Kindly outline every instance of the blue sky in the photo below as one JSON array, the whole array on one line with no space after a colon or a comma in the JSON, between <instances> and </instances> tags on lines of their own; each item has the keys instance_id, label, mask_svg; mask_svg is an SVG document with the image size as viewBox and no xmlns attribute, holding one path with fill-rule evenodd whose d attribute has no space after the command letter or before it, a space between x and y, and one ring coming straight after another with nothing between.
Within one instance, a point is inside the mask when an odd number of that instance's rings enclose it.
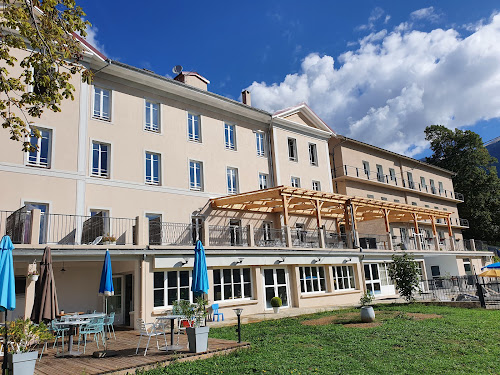
<instances>
[{"instance_id":1,"label":"blue sky","mask_svg":"<svg viewBox=\"0 0 500 375\"><path fill-rule=\"evenodd\" d=\"M271 111L306 101L333 130L354 138L418 158L428 153L423 134L424 126L435 123L475 130L486 141L500 135L500 16L495 17L498 2L442 1L345 1L256 1L246 2L224 1L211 2L201 1L179 2L174 6L172 2L155 1L142 4L129 2L93 1L79 1L93 26L88 39L111 58L164 75L172 76L171 68L178 63L186 70L196 71L210 80L209 90L237 100L242 89L250 88L253 105Z\"/></svg>"}]
</instances>

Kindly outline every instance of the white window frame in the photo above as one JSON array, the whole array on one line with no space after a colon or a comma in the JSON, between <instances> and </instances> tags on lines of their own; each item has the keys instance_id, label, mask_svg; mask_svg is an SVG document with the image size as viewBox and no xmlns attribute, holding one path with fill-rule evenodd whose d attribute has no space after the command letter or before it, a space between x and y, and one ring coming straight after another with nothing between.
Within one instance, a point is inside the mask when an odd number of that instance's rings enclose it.
<instances>
[{"instance_id":1,"label":"white window frame","mask_svg":"<svg viewBox=\"0 0 500 375\"><path fill-rule=\"evenodd\" d=\"M333 265L331 271L332 269L333 287L333 291L357 290L356 284L357 282L356 278L356 274L354 266L350 265ZM342 285L345 287L340 288L339 280L342 280ZM337 268L340 268L341 273L339 276ZM352 285L352 280L354 281L354 285ZM348 287L346 289L346 280Z\"/></svg>"},{"instance_id":2,"label":"white window frame","mask_svg":"<svg viewBox=\"0 0 500 375\"><path fill-rule=\"evenodd\" d=\"M162 288L155 288L153 279L153 309L156 310L164 309L173 306L168 304L168 291L172 289L177 289L177 295L179 301L180 299L180 291L181 287L180 282L180 272L188 272L189 284L188 286L184 286L181 288L188 288L189 294L189 300L192 304L193 300L193 292L191 291L192 277L192 270L181 269L181 270L170 269L165 271L159 270L154 272L163 273L164 281ZM154 306L154 290L164 290L164 306ZM177 286L173 286L171 287L167 285L168 281L168 272L176 272L177 282Z\"/></svg>"},{"instance_id":3,"label":"white window frame","mask_svg":"<svg viewBox=\"0 0 500 375\"><path fill-rule=\"evenodd\" d=\"M188 140L192 142L200 143L202 142L201 123L201 115L200 115L196 113L187 111L187 132ZM194 118L196 117L197 118L198 138L196 138L195 133L195 123ZM189 134L192 129L192 135Z\"/></svg>"},{"instance_id":4,"label":"white window frame","mask_svg":"<svg viewBox=\"0 0 500 375\"><path fill-rule=\"evenodd\" d=\"M383 168L384 167L380 164L376 164L377 174L377 181L380 182L385 182Z\"/></svg>"},{"instance_id":5,"label":"white window frame","mask_svg":"<svg viewBox=\"0 0 500 375\"><path fill-rule=\"evenodd\" d=\"M370 178L370 165L368 161L362 161L364 174L366 175L369 180Z\"/></svg>"},{"instance_id":6,"label":"white window frame","mask_svg":"<svg viewBox=\"0 0 500 375\"><path fill-rule=\"evenodd\" d=\"M318 166L318 162L317 145L314 143L309 143L308 147L309 153L309 155L310 165L314 166Z\"/></svg>"},{"instance_id":7,"label":"white window frame","mask_svg":"<svg viewBox=\"0 0 500 375\"><path fill-rule=\"evenodd\" d=\"M39 127L35 127L40 131L40 133L44 132L48 132L48 145L47 160L45 164L41 160L41 148L43 139L43 135L41 138L36 138L37 143L36 145L37 147L35 159L34 161L30 160L30 153L28 150L26 153L26 165L30 166L43 168L50 169L51 167L52 158L53 138L53 129ZM31 138L34 137L34 133L33 128L30 133L30 144L31 142Z\"/></svg>"},{"instance_id":8,"label":"white window frame","mask_svg":"<svg viewBox=\"0 0 500 375\"><path fill-rule=\"evenodd\" d=\"M190 190L199 191L203 191L204 187L204 181L203 183L204 178L203 169L203 162L195 160L189 160L188 165L188 172L189 188ZM191 167L198 165L199 167L199 181L196 180L196 173L194 173L195 181L191 181Z\"/></svg>"},{"instance_id":9,"label":"white window frame","mask_svg":"<svg viewBox=\"0 0 500 375\"><path fill-rule=\"evenodd\" d=\"M366 290L371 292L374 295L378 295L382 294L382 281L380 277L380 273L379 264L377 263L366 263L365 262L364 267L369 267L370 274L368 276L366 273L364 269L363 268L363 272L365 272L365 278ZM378 278L374 278L373 271L373 266L375 266L377 270ZM379 291L375 293L375 284L379 284ZM371 285L371 289L370 291L369 285Z\"/></svg>"},{"instance_id":10,"label":"white window frame","mask_svg":"<svg viewBox=\"0 0 500 375\"><path fill-rule=\"evenodd\" d=\"M324 266L299 266L299 280L301 287L301 294L303 295L323 293L327 293L326 274L326 270ZM317 279L318 290L314 290L315 284L313 283L314 279ZM309 269L310 276L306 276L306 270ZM324 270L323 271L323 275L321 278L320 269ZM321 281L323 281L323 287L321 282Z\"/></svg>"},{"instance_id":11,"label":"white window frame","mask_svg":"<svg viewBox=\"0 0 500 375\"><path fill-rule=\"evenodd\" d=\"M93 103L92 110L92 118L104 121L111 122L112 116L112 90L101 86L97 86L93 85L93 96L92 103ZM104 91L108 92L109 102L108 100L109 105L108 112L108 118L104 114L103 106L104 100ZM98 114L96 114L96 97L97 91L95 90L100 90L99 98L100 110Z\"/></svg>"},{"instance_id":12,"label":"white window frame","mask_svg":"<svg viewBox=\"0 0 500 375\"><path fill-rule=\"evenodd\" d=\"M259 189L267 189L269 186L269 175L264 173L259 173Z\"/></svg>"},{"instance_id":13,"label":"white window frame","mask_svg":"<svg viewBox=\"0 0 500 375\"><path fill-rule=\"evenodd\" d=\"M239 191L239 187L238 168L231 167L227 167L226 169L226 173L227 189L228 194L237 194Z\"/></svg>"},{"instance_id":14,"label":"white window frame","mask_svg":"<svg viewBox=\"0 0 500 375\"><path fill-rule=\"evenodd\" d=\"M391 168L389 168L389 173L391 182L392 181L396 181L396 178L395 169Z\"/></svg>"},{"instance_id":15,"label":"white window frame","mask_svg":"<svg viewBox=\"0 0 500 375\"><path fill-rule=\"evenodd\" d=\"M289 277L288 268L284 267L266 267L262 269L262 285L264 289L263 292L265 307L266 310L271 310L272 308L271 306L267 306L266 295L266 288L274 288L274 296L278 296L277 292L279 287L285 287L287 299L286 304L287 305L283 304L281 308L287 308L291 306L292 302L290 296L290 287L291 289ZM265 280L265 270L272 270L273 274L273 285L266 285ZM284 272L285 280L285 284L279 284L277 278L277 270L281 268Z\"/></svg>"},{"instance_id":16,"label":"white window frame","mask_svg":"<svg viewBox=\"0 0 500 375\"><path fill-rule=\"evenodd\" d=\"M256 150L257 156L261 157L265 157L266 155L266 143L265 145L266 136L264 132L257 131L255 132L256 140Z\"/></svg>"},{"instance_id":17,"label":"white window frame","mask_svg":"<svg viewBox=\"0 0 500 375\"><path fill-rule=\"evenodd\" d=\"M235 151L237 150L236 145L236 127L235 125L230 123L224 122L224 139L225 149L228 150ZM231 141L231 137L232 135L232 139Z\"/></svg>"},{"instance_id":18,"label":"white window frame","mask_svg":"<svg viewBox=\"0 0 500 375\"><path fill-rule=\"evenodd\" d=\"M214 286L214 301L220 302L235 301L251 300L253 297L253 284L252 271L251 267L243 267L229 268L217 268L213 269L213 272L218 271L220 272L220 284L215 284L215 273L213 278ZM250 296L234 297L235 285L241 285L241 290L243 296L244 294L244 286L250 284ZM224 285L231 285L231 297L226 300L224 293ZM234 283L234 270L240 270L240 278L239 282ZM250 277L250 281L244 281L244 269L248 269ZM221 292L221 299L216 299L216 294L215 290L217 286L220 286ZM224 272L226 269L230 270L229 282L226 283Z\"/></svg>"},{"instance_id":19,"label":"white window frame","mask_svg":"<svg viewBox=\"0 0 500 375\"><path fill-rule=\"evenodd\" d=\"M296 177L292 176L291 179L291 187L300 188L301 186L300 182L300 178L298 177ZM295 185L297 186L294 186Z\"/></svg>"},{"instance_id":20,"label":"white window frame","mask_svg":"<svg viewBox=\"0 0 500 375\"><path fill-rule=\"evenodd\" d=\"M161 129L161 106L159 102L155 102L147 99L145 99L144 115L145 117L144 130L149 132L160 133ZM158 114L157 119L158 117L158 123L154 125L154 118L153 113L155 109ZM147 110L149 106L149 119L147 115L148 111ZM148 126L148 119L150 124ZM156 110L155 108L156 105Z\"/></svg>"},{"instance_id":21,"label":"white window frame","mask_svg":"<svg viewBox=\"0 0 500 375\"><path fill-rule=\"evenodd\" d=\"M101 142L94 139L91 143L91 163L90 167L91 171L91 177L107 178L109 179L111 175L111 144L105 142ZM106 167L108 172L104 175L101 174L102 166L101 164L102 160L101 156L102 152L101 150L101 146L107 146L107 165ZM94 144L99 145L99 156L98 167L99 173L95 173L93 165L94 165Z\"/></svg>"},{"instance_id":22,"label":"white window frame","mask_svg":"<svg viewBox=\"0 0 500 375\"><path fill-rule=\"evenodd\" d=\"M297 146L297 142L295 138L288 137L287 140L287 145L289 161L298 162Z\"/></svg>"},{"instance_id":23,"label":"white window frame","mask_svg":"<svg viewBox=\"0 0 500 375\"><path fill-rule=\"evenodd\" d=\"M312 190L319 191L321 191L321 182L316 180L313 180L312 183Z\"/></svg>"},{"instance_id":24,"label":"white window frame","mask_svg":"<svg viewBox=\"0 0 500 375\"><path fill-rule=\"evenodd\" d=\"M161 170L162 163L161 162L161 154L149 151L145 151L145 183L149 185L161 185L161 179L162 175ZM158 175L159 176L154 176L154 162L153 157L155 156L159 157L158 158ZM151 155L151 160L148 162L150 163L151 175L148 180L147 169L148 159L148 155ZM155 182L155 177L156 177L156 181Z\"/></svg>"}]
</instances>

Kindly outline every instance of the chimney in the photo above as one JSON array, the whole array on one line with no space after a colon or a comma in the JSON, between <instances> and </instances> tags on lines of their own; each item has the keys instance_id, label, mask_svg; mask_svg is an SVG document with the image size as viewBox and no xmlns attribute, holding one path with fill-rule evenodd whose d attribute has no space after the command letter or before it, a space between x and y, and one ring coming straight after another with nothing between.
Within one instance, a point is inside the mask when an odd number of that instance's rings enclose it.
<instances>
[{"instance_id":1,"label":"chimney","mask_svg":"<svg viewBox=\"0 0 500 375\"><path fill-rule=\"evenodd\" d=\"M177 75L177 76L173 79L178 81L195 87L202 90L207 91L207 85L211 82L196 72L191 72L183 71Z\"/></svg>"},{"instance_id":2,"label":"chimney","mask_svg":"<svg viewBox=\"0 0 500 375\"><path fill-rule=\"evenodd\" d=\"M250 106L251 106L251 93L247 90L243 90L241 96L242 94L242 103L247 105Z\"/></svg>"}]
</instances>

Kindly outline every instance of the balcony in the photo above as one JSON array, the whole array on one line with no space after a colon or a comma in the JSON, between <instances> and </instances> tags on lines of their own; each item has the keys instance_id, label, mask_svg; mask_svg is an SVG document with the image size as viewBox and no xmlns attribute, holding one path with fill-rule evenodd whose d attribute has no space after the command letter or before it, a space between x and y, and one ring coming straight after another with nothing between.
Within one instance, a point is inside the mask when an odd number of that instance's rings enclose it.
<instances>
[{"instance_id":1,"label":"balcony","mask_svg":"<svg viewBox=\"0 0 500 375\"><path fill-rule=\"evenodd\" d=\"M344 177L353 177L368 181L389 185L403 190L408 189L415 190L428 195L457 200L463 202L464 198L463 194L444 189L441 189L427 185L421 185L420 183L400 178L395 175L380 174L376 171L371 171L365 170L362 166L361 168L347 165L342 165L342 167L332 169L332 174L334 178Z\"/></svg>"}]
</instances>

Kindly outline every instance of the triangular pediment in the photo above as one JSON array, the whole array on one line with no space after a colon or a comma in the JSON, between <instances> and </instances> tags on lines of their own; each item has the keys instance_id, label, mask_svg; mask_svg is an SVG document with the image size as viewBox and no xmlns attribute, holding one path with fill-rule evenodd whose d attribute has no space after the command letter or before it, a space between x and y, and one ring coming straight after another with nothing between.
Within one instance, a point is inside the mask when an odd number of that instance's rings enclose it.
<instances>
[{"instance_id":1,"label":"triangular pediment","mask_svg":"<svg viewBox=\"0 0 500 375\"><path fill-rule=\"evenodd\" d=\"M273 118L278 118L298 125L310 127L320 130L335 134L328 125L318 117L307 104L301 103L299 105L281 110L276 112L273 116Z\"/></svg>"}]
</instances>

